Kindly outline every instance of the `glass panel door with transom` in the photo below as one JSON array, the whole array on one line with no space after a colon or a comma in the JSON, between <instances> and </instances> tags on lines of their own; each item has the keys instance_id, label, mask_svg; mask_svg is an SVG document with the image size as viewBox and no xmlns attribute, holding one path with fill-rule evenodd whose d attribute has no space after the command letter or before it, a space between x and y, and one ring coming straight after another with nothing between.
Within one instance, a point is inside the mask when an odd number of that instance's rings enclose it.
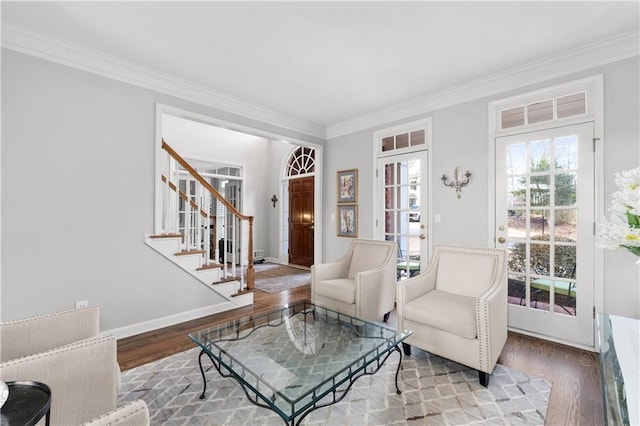
<instances>
[{"instance_id":1,"label":"glass panel door with transom","mask_svg":"<svg viewBox=\"0 0 640 426\"><path fill-rule=\"evenodd\" d=\"M397 242L397 279L402 279L419 274L421 269L421 263L428 260L427 252L426 207L426 185L424 181L426 174L426 150L414 153L399 155L379 159L378 170L382 170L384 201L384 240Z\"/></svg>"},{"instance_id":2,"label":"glass panel door with transom","mask_svg":"<svg viewBox=\"0 0 640 426\"><path fill-rule=\"evenodd\" d=\"M588 123L537 132L498 138L496 153L496 200L497 246L508 249L508 284L509 326L584 345L592 345L593 339L592 307L593 303L593 176L592 125Z\"/></svg>"}]
</instances>

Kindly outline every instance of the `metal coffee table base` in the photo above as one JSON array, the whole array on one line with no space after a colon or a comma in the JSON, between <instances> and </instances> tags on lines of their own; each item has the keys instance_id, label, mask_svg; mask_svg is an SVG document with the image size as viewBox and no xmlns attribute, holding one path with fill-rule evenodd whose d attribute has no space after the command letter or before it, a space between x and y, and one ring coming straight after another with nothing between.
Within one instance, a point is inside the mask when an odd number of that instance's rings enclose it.
<instances>
[{"instance_id":1,"label":"metal coffee table base","mask_svg":"<svg viewBox=\"0 0 640 426\"><path fill-rule=\"evenodd\" d=\"M385 354L384 357L379 357L366 364L354 369L353 374L339 381L335 381L330 389L314 396L314 401L300 411L297 416L288 416L284 413L270 406L260 402L261 399L267 402L264 396L251 386L243 382L237 374L232 371L227 369L228 373L223 372L221 364L217 361L203 349L199 355L199 365L203 381L203 391L199 399L204 399L207 386L207 382L204 368L202 362L202 356L206 354L220 375L225 378L233 378L240 384L248 399L254 404L260 407L270 409L280 415L286 424L292 426L299 425L306 416L314 410L332 405L341 401L345 396L357 379L365 375L373 375L383 366L393 351L398 353L399 357L398 365L396 369L395 379L396 393L401 394L398 384L398 379L402 361L402 352L397 345L393 349ZM318 404L329 393L333 393L333 399L328 403ZM346 388L338 389L338 387L346 383ZM366 371L371 366L372 370Z\"/></svg>"}]
</instances>

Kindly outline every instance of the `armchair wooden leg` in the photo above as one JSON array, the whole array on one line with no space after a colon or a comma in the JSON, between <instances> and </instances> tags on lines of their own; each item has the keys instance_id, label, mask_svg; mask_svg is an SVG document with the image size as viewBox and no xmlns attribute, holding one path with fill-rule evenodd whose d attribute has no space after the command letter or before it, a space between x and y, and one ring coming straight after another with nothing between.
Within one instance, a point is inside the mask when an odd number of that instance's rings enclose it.
<instances>
[{"instance_id":1,"label":"armchair wooden leg","mask_svg":"<svg viewBox=\"0 0 640 426\"><path fill-rule=\"evenodd\" d=\"M487 387L488 387L490 378L490 374L482 371L478 371L479 375L479 381L482 386Z\"/></svg>"},{"instance_id":2,"label":"armchair wooden leg","mask_svg":"<svg viewBox=\"0 0 640 426\"><path fill-rule=\"evenodd\" d=\"M403 349L405 356L410 356L411 354L411 347L409 344L402 342Z\"/></svg>"},{"instance_id":3,"label":"armchair wooden leg","mask_svg":"<svg viewBox=\"0 0 640 426\"><path fill-rule=\"evenodd\" d=\"M383 318L383 322L386 323L387 323L388 320L390 315L390 312L386 312L388 313L384 314Z\"/></svg>"}]
</instances>

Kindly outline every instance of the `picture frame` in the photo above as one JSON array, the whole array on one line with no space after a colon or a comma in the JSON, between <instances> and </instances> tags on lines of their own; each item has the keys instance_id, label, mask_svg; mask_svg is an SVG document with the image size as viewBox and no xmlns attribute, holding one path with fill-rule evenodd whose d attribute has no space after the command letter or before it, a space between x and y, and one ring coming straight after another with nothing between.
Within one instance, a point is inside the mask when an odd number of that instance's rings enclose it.
<instances>
[{"instance_id":1,"label":"picture frame","mask_svg":"<svg viewBox=\"0 0 640 426\"><path fill-rule=\"evenodd\" d=\"M358 169L351 169L349 170L337 171L337 203L357 203L358 183Z\"/></svg>"},{"instance_id":2,"label":"picture frame","mask_svg":"<svg viewBox=\"0 0 640 426\"><path fill-rule=\"evenodd\" d=\"M337 236L346 237L357 238L358 228L358 205L356 204L337 205Z\"/></svg>"}]
</instances>

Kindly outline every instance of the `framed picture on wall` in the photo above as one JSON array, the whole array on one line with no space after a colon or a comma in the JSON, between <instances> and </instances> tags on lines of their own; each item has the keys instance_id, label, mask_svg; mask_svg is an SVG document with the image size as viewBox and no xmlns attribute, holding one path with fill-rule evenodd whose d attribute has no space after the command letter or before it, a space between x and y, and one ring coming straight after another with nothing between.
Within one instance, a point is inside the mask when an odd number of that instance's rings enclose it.
<instances>
[{"instance_id":1,"label":"framed picture on wall","mask_svg":"<svg viewBox=\"0 0 640 426\"><path fill-rule=\"evenodd\" d=\"M349 170L337 171L337 203L357 203L357 177L358 179L357 169L353 169Z\"/></svg>"},{"instance_id":2,"label":"framed picture on wall","mask_svg":"<svg viewBox=\"0 0 640 426\"><path fill-rule=\"evenodd\" d=\"M352 204L346 205L337 205L337 236L346 237L350 237L357 238L358 218L358 208L357 204Z\"/></svg>"}]
</instances>

